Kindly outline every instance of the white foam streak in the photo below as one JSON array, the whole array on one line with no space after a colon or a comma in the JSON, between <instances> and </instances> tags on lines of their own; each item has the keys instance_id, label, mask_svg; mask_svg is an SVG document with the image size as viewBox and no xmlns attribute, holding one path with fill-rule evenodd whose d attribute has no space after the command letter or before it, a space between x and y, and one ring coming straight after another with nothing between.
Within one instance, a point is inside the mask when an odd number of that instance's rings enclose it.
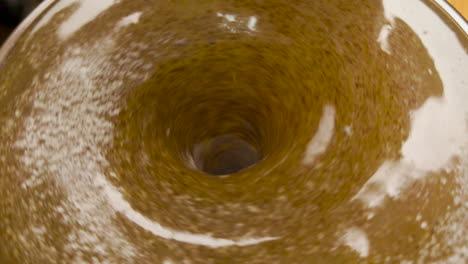
<instances>
[{"instance_id":1,"label":"white foam streak","mask_svg":"<svg viewBox=\"0 0 468 264\"><path fill-rule=\"evenodd\" d=\"M220 12L216 12L217 17L223 18L223 22L221 23L221 27L225 29L226 29L232 33L235 33L246 32L247 29L249 33L257 30L256 26L259 19L255 16L245 17L240 17L234 14L228 14Z\"/></svg>"},{"instance_id":2,"label":"white foam streak","mask_svg":"<svg viewBox=\"0 0 468 264\"><path fill-rule=\"evenodd\" d=\"M194 234L186 232L182 232L163 227L159 223L152 221L133 209L129 203L125 200L120 192L107 182L102 181L102 185L111 205L114 210L123 214L130 220L142 228L157 236L167 239L172 239L181 242L205 246L215 248L231 246L247 246L278 239L274 237L254 238L249 238L241 239L237 241L228 239L219 238L215 238L210 235Z\"/></svg>"},{"instance_id":3,"label":"white foam streak","mask_svg":"<svg viewBox=\"0 0 468 264\"><path fill-rule=\"evenodd\" d=\"M390 47L388 42L388 38L393 28L392 27L392 26L387 24L382 27L377 40L379 43L382 50L388 54L391 55L391 52Z\"/></svg>"},{"instance_id":4,"label":"white foam streak","mask_svg":"<svg viewBox=\"0 0 468 264\"><path fill-rule=\"evenodd\" d=\"M137 24L139 21L142 14L142 12L136 12L121 19L117 24L117 26L118 28L127 26L133 24Z\"/></svg>"},{"instance_id":5,"label":"white foam streak","mask_svg":"<svg viewBox=\"0 0 468 264\"><path fill-rule=\"evenodd\" d=\"M412 163L415 167L430 171L436 171L445 166L453 156L458 155L464 142L468 134L466 130L466 120L460 113L461 109L457 109L448 104L444 98L430 98L421 108L412 113L412 128L408 139L402 147L403 160L408 163Z\"/></svg>"},{"instance_id":6,"label":"white foam streak","mask_svg":"<svg viewBox=\"0 0 468 264\"><path fill-rule=\"evenodd\" d=\"M223 17L223 18L227 20L225 21L231 22L235 22L236 20L236 15L232 14L225 14L218 12L217 15L219 17Z\"/></svg>"},{"instance_id":7,"label":"white foam streak","mask_svg":"<svg viewBox=\"0 0 468 264\"><path fill-rule=\"evenodd\" d=\"M79 5L77 9L73 11L71 15L59 26L57 33L61 39L65 39L71 36L83 26L89 22L93 20L100 14L111 6L117 2L117 0L60 0L42 17L33 29L31 33L34 33L41 28L47 25L57 13L75 4Z\"/></svg>"},{"instance_id":8,"label":"white foam streak","mask_svg":"<svg viewBox=\"0 0 468 264\"><path fill-rule=\"evenodd\" d=\"M77 3L77 0L59 0L61 1L56 1L56 2L53 7L48 10L39 21L35 26L31 32L31 35L35 33L35 32L43 27L49 23L50 21L56 14L65 9L73 4Z\"/></svg>"},{"instance_id":9,"label":"white foam streak","mask_svg":"<svg viewBox=\"0 0 468 264\"><path fill-rule=\"evenodd\" d=\"M256 31L257 18L255 16L251 16L249 19L248 24L248 28L252 31Z\"/></svg>"},{"instance_id":10,"label":"white foam streak","mask_svg":"<svg viewBox=\"0 0 468 264\"><path fill-rule=\"evenodd\" d=\"M100 14L118 1L114 0L98 0L100 1L92 0L81 0L79 8L69 17L63 22L58 31L59 37L63 39L67 38L77 31L83 26L89 22L93 20Z\"/></svg>"},{"instance_id":11,"label":"white foam streak","mask_svg":"<svg viewBox=\"0 0 468 264\"><path fill-rule=\"evenodd\" d=\"M396 198L407 184L421 177L424 173L424 172L417 170L413 165L399 161L385 161L370 179L366 183L359 192L353 199L361 200L367 206L371 208L376 207L381 205L387 196Z\"/></svg>"},{"instance_id":12,"label":"white foam streak","mask_svg":"<svg viewBox=\"0 0 468 264\"><path fill-rule=\"evenodd\" d=\"M369 241L365 232L363 230L354 227L347 230L342 239L344 244L348 246L357 252L360 256L362 258L368 257L370 248Z\"/></svg>"},{"instance_id":13,"label":"white foam streak","mask_svg":"<svg viewBox=\"0 0 468 264\"><path fill-rule=\"evenodd\" d=\"M330 143L333 136L335 124L335 110L334 106L330 105L325 105L323 109L323 114L320 121L318 129L311 141L308 143L302 163L305 165L310 165L314 163L315 159L326 151Z\"/></svg>"}]
</instances>

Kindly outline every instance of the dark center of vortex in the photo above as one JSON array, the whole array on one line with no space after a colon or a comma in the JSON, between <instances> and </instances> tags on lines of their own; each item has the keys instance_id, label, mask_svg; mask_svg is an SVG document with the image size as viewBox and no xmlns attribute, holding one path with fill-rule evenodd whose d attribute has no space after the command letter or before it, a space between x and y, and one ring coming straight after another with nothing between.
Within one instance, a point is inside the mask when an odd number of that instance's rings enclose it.
<instances>
[{"instance_id":1,"label":"dark center of vortex","mask_svg":"<svg viewBox=\"0 0 468 264\"><path fill-rule=\"evenodd\" d=\"M206 173L213 175L226 175L238 172L255 164L260 160L260 156L257 150L251 145L235 135L227 135L214 138L195 145L193 151L193 155L195 164L198 169Z\"/></svg>"}]
</instances>

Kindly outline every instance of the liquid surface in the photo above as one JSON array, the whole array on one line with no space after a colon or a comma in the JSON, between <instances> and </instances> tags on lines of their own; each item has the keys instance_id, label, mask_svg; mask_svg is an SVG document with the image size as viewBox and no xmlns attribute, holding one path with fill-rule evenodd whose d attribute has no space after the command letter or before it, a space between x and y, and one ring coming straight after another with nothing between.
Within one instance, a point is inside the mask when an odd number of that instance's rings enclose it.
<instances>
[{"instance_id":1,"label":"liquid surface","mask_svg":"<svg viewBox=\"0 0 468 264\"><path fill-rule=\"evenodd\" d=\"M468 226L468 75L467 36L429 2L414 1L329 1L181 1L87 1L64 0L53 5L32 24L0 67L0 263L462 263L467 260Z\"/></svg>"}]
</instances>

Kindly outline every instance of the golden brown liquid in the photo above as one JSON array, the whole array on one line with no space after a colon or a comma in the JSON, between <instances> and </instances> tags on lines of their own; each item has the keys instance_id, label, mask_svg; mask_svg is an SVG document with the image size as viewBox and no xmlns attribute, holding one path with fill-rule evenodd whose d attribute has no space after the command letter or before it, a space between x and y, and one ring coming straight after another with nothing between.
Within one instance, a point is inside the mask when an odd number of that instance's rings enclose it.
<instances>
[{"instance_id":1,"label":"golden brown liquid","mask_svg":"<svg viewBox=\"0 0 468 264\"><path fill-rule=\"evenodd\" d=\"M433 60L419 38L405 22L396 18L388 41L392 48L390 55L375 40L386 21L380 1L279 1L141 1L120 2L66 40L59 40L54 32L60 23L76 6L65 9L33 36L42 42L36 45L24 36L0 70L0 120L3 124L0 136L0 263L123 263L163 263L169 259L175 263L394 263L421 260L421 249L433 239L432 229L422 228L416 218L421 214L429 226L434 225L449 210L451 186L455 186L451 172L437 171L424 183L414 182L401 199L385 199L385 208L371 216L367 207L353 197L385 162L397 162L402 158L401 149L411 130L411 111L420 108L429 97L442 97L444 89ZM105 186L95 183L103 178L117 188L135 211L162 226L183 232L237 240L247 237L270 237L275 239L249 246L238 245L214 248L161 237L134 223L123 210L115 211L107 205ZM307 161L307 147L327 117L327 108L332 119L331 138L324 151ZM364 230L372 244L371 252L363 258L343 242L343 234L356 227ZM115 23L121 17L144 9L140 21L116 34ZM253 30L250 22L253 15L258 21ZM429 255L423 262L436 260ZM236 14L235 21L225 14ZM451 254L441 249L440 256Z\"/></svg>"}]
</instances>

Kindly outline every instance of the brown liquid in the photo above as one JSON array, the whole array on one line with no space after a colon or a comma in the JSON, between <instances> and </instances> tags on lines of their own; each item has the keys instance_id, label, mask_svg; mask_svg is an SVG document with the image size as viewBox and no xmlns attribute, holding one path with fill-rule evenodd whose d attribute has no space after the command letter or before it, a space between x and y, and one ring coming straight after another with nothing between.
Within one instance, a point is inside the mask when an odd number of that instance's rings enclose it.
<instances>
[{"instance_id":1,"label":"brown liquid","mask_svg":"<svg viewBox=\"0 0 468 264\"><path fill-rule=\"evenodd\" d=\"M430 96L441 97L444 92L441 80L430 56L419 38L404 21L397 18L390 39L392 55L383 51L376 39L385 21L380 1L278 1L184 1L176 4L171 1L142 1L120 1L66 40L58 40L54 30L78 7L71 6L58 14L29 40L22 38L0 70L0 121L4 124L0 136L0 263L61 263L109 261L113 263L160 263L169 259L176 263L288 263L381 263L420 259L420 249L431 240L431 229L421 229L417 218L418 213L431 225L439 221L451 202L450 189L455 185L448 172L440 172L424 183L415 182L401 200L386 199L385 207L368 222L368 209L353 197L386 160L395 161L401 158L400 150L410 131L410 112L421 107ZM214 238L275 237L279 239L253 245L212 248L159 237L138 226L121 212L114 213L106 203L103 187L93 182L102 175L121 191L134 210L165 227L197 234L212 234ZM333 135L324 153L319 154L311 164L303 164L306 147L318 129L327 104L334 108ZM365 229L372 246L370 256L362 258L343 243L343 233L356 226ZM114 28L121 17L144 10L139 22L119 31ZM253 30L248 25L254 15L258 21ZM443 177L449 179L445 185L439 183ZM234 21L225 14L237 14Z\"/></svg>"}]
</instances>

